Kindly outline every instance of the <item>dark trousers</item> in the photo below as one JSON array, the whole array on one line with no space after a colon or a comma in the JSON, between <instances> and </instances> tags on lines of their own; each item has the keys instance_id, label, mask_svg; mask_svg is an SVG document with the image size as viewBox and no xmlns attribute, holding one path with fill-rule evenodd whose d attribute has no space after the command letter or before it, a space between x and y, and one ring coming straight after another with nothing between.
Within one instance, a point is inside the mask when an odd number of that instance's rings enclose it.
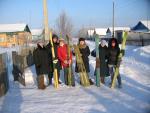
<instances>
[{"instance_id":1,"label":"dark trousers","mask_svg":"<svg viewBox=\"0 0 150 113\"><path fill-rule=\"evenodd\" d=\"M52 79L54 75L53 76L53 72L50 72L48 75L49 80L49 84L52 84ZM60 74L60 70L57 70L58 80L59 82Z\"/></svg>"},{"instance_id":2,"label":"dark trousers","mask_svg":"<svg viewBox=\"0 0 150 113\"><path fill-rule=\"evenodd\" d=\"M75 81L74 76L72 72L72 68L70 67L66 68L64 68L64 80L66 85L69 85L69 81L70 81L71 81L71 85L74 86L75 86ZM70 80L69 79L69 75L71 77ZM71 72L72 73L69 73L69 69Z\"/></svg>"},{"instance_id":3,"label":"dark trousers","mask_svg":"<svg viewBox=\"0 0 150 113\"><path fill-rule=\"evenodd\" d=\"M113 65L108 65L109 67L109 73L111 77L111 83L114 77L115 71L115 67L117 66ZM121 77L119 73L117 77L118 83L120 86L122 84L121 79Z\"/></svg>"}]
</instances>

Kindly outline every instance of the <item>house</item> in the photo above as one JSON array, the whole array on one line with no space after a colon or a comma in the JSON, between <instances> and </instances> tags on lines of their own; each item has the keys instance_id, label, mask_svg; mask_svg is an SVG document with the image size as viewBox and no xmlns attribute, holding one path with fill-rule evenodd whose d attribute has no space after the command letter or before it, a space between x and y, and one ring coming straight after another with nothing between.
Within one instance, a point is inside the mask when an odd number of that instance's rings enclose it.
<instances>
[{"instance_id":1,"label":"house","mask_svg":"<svg viewBox=\"0 0 150 113\"><path fill-rule=\"evenodd\" d=\"M122 32L125 31L130 31L130 27L114 27L114 33L115 37L122 36ZM112 36L113 32L113 27L109 27L107 30L107 33L108 31L110 38Z\"/></svg>"},{"instance_id":2,"label":"house","mask_svg":"<svg viewBox=\"0 0 150 113\"><path fill-rule=\"evenodd\" d=\"M5 47L9 47L19 45L24 45L28 42L27 41L31 39L31 33L29 28L27 24L0 24L0 46Z\"/></svg>"},{"instance_id":3,"label":"house","mask_svg":"<svg viewBox=\"0 0 150 113\"><path fill-rule=\"evenodd\" d=\"M92 29L87 31L88 37L94 37L92 36L96 33L97 34L102 38L107 38L107 28L94 28L96 29Z\"/></svg>"},{"instance_id":4,"label":"house","mask_svg":"<svg viewBox=\"0 0 150 113\"><path fill-rule=\"evenodd\" d=\"M32 29L31 32L32 36L32 40L38 40L43 38L43 29Z\"/></svg>"},{"instance_id":5,"label":"house","mask_svg":"<svg viewBox=\"0 0 150 113\"><path fill-rule=\"evenodd\" d=\"M137 32L150 32L150 20L146 20L148 21L140 21L130 30Z\"/></svg>"}]
</instances>

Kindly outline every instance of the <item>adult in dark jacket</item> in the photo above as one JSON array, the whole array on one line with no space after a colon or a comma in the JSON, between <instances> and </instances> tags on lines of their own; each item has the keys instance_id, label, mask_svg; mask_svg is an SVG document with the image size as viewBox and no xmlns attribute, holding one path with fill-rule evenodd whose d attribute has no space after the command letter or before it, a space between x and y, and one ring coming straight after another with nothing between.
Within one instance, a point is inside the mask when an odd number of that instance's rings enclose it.
<instances>
[{"instance_id":1,"label":"adult in dark jacket","mask_svg":"<svg viewBox=\"0 0 150 113\"><path fill-rule=\"evenodd\" d=\"M86 45L85 40L84 38L79 38L79 42L78 46L81 54L81 56L83 60L84 65L87 73L91 72L90 71L89 62L89 58L88 58L90 54L90 50L88 46ZM75 72L79 73L79 71L77 65L77 63L75 67ZM92 80L90 79L89 79L91 84L93 84Z\"/></svg>"},{"instance_id":2,"label":"adult in dark jacket","mask_svg":"<svg viewBox=\"0 0 150 113\"><path fill-rule=\"evenodd\" d=\"M107 51L108 49L106 45L106 41L104 40L102 40L99 46L99 53L100 67L100 73L101 83L105 83L105 77L109 75L108 65L107 60Z\"/></svg>"},{"instance_id":3,"label":"adult in dark jacket","mask_svg":"<svg viewBox=\"0 0 150 113\"><path fill-rule=\"evenodd\" d=\"M61 65L60 64L60 60L58 60L58 56L57 51L59 45L58 40L58 36L54 34L53 34L52 38L54 50L55 57L53 60L52 55L52 51L51 50L52 48L51 43L48 43L46 47L48 51L49 57L51 60L50 59L51 64L51 65L53 69L54 72L53 62L51 62L52 61L56 60L55 61L55 68L57 68L58 79L58 83L61 84L60 80L59 82L60 75ZM50 81L50 84L52 84L53 73L50 73L49 77Z\"/></svg>"},{"instance_id":4,"label":"adult in dark jacket","mask_svg":"<svg viewBox=\"0 0 150 113\"><path fill-rule=\"evenodd\" d=\"M120 51L119 45L117 39L114 38L110 39L109 43L108 52L108 61L109 73L111 76L111 84L113 79L116 66L118 66L120 64L120 60L119 62L118 58ZM122 86L121 82L121 78L120 73L117 77L118 83L118 87L121 88Z\"/></svg>"},{"instance_id":5,"label":"adult in dark jacket","mask_svg":"<svg viewBox=\"0 0 150 113\"><path fill-rule=\"evenodd\" d=\"M34 50L33 55L34 62L36 70L38 82L38 85L39 89L43 89L45 88L44 81L44 77L45 73L47 76L51 71L52 73L52 68L50 66L51 62L50 64L50 58L49 60L48 53L46 47L44 47L44 43L43 41L39 41L37 45L37 48Z\"/></svg>"}]
</instances>

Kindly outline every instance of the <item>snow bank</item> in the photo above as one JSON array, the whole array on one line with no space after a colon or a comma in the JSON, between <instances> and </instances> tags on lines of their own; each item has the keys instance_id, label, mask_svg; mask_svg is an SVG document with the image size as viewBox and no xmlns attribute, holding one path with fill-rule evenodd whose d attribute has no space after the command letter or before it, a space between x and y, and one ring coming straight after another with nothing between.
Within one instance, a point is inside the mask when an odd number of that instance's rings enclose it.
<instances>
[{"instance_id":1,"label":"snow bank","mask_svg":"<svg viewBox=\"0 0 150 113\"><path fill-rule=\"evenodd\" d=\"M91 86L87 88L81 87L77 81L78 76L75 72L76 83L76 87L74 88L61 85L58 90L53 88L55 87L50 86L45 90L39 90L35 87L23 87L16 83L11 82L11 87L7 95L0 99L0 113L149 113L150 109L150 74L149 76L150 70L150 62L148 62L150 57L146 55L141 55L140 54L141 51L146 50L146 54L147 54L149 50L146 45L146 47L138 48L134 46L127 46L126 53L120 68L120 72L122 79L123 85L123 89L110 89L109 86L110 78L108 77L106 81L106 85L101 85L101 87ZM35 72L34 66L28 68L25 73L28 78L28 83L32 83ZM91 71L90 73L91 77L96 78L93 76L95 67L95 58L90 56L90 67ZM86 41L92 51L95 47L95 42ZM60 78L63 78L62 73Z\"/></svg>"}]
</instances>

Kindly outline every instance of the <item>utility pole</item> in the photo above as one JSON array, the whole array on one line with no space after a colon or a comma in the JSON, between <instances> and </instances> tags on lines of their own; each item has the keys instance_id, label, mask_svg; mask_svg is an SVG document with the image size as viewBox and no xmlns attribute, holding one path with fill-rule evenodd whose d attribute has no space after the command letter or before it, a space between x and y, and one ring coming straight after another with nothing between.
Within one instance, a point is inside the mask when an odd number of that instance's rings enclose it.
<instances>
[{"instance_id":1,"label":"utility pole","mask_svg":"<svg viewBox=\"0 0 150 113\"><path fill-rule=\"evenodd\" d=\"M113 21L115 21L114 16L115 11L114 13L114 6L115 8L114 4L115 5L113 0L113 20L112 18L113 22L112 21L113 25L113 32L112 36L114 39L114 26L115 22Z\"/></svg>"},{"instance_id":2,"label":"utility pole","mask_svg":"<svg viewBox=\"0 0 150 113\"><path fill-rule=\"evenodd\" d=\"M48 19L48 15L47 4L47 0L43 0L43 4L44 14L44 34L45 36L43 38L44 42L46 40L49 40L49 32Z\"/></svg>"}]
</instances>

